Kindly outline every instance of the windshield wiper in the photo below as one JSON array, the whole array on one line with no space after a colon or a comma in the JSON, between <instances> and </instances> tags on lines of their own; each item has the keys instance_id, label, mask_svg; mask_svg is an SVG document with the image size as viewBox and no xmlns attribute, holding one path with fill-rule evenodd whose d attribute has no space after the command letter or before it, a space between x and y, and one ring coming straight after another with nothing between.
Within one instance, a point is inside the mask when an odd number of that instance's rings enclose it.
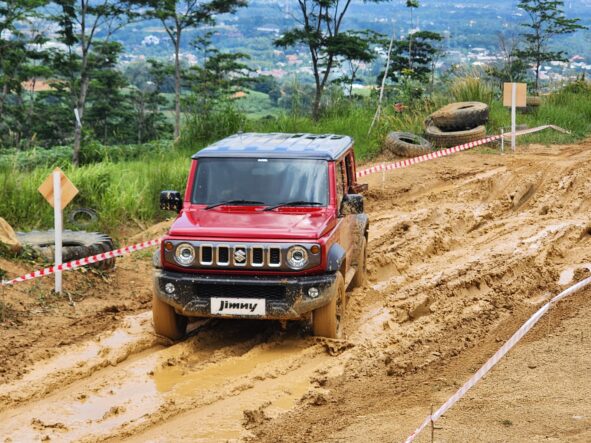
<instances>
[{"instance_id":1,"label":"windshield wiper","mask_svg":"<svg viewBox=\"0 0 591 443\"><path fill-rule=\"evenodd\" d=\"M289 201L291 202L286 202L271 206L268 207L263 210L266 211L271 211L278 208L288 206L323 206L324 204L320 202L310 201Z\"/></svg>"},{"instance_id":2,"label":"windshield wiper","mask_svg":"<svg viewBox=\"0 0 591 443\"><path fill-rule=\"evenodd\" d=\"M217 203L206 206L204 209L207 210L217 207L227 205L238 205L242 204L247 205L263 205L266 203L259 201L246 200L242 200L238 199L240 200L230 200Z\"/></svg>"}]
</instances>

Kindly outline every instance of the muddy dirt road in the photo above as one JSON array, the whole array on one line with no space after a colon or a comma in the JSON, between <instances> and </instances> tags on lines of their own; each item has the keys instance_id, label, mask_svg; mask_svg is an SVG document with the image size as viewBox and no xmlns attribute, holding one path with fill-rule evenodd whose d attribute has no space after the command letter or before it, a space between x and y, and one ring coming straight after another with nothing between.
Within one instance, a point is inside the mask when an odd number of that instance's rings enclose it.
<instances>
[{"instance_id":1,"label":"muddy dirt road","mask_svg":"<svg viewBox=\"0 0 591 443\"><path fill-rule=\"evenodd\" d=\"M350 293L346 324L347 340L339 342L313 340L305 324L290 324L285 331L271 322L202 321L192 324L189 338L171 346L151 334L149 256L122 259L114 276L77 275L65 279L77 297L76 309L61 300L41 299L50 282L7 290L0 296L11 305L1 331L0 435L4 441L221 441L241 439L265 441L401 441L425 418L431 405L440 406L543 302L576 280L588 275L591 267L591 141L576 146L552 147L531 146L512 156L466 153L386 174L371 176L367 207L371 220L369 255L370 285ZM591 312L590 291L583 291L556 309L476 388L443 418L436 433L437 441L590 441L591 411L588 400L591 389L591 331L586 320ZM0 268L16 273L23 265L0 260Z\"/></svg>"}]
</instances>

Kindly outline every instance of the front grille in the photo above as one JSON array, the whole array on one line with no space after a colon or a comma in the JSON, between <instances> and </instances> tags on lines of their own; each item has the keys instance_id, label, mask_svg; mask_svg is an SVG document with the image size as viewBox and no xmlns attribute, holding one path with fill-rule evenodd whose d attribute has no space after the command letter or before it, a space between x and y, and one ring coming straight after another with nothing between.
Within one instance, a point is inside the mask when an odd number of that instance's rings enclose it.
<instances>
[{"instance_id":1,"label":"front grille","mask_svg":"<svg viewBox=\"0 0 591 443\"><path fill-rule=\"evenodd\" d=\"M218 297L237 298L260 298L277 300L285 298L286 290L285 286L277 285L270 286L258 285L238 285L195 283L195 290L198 296L204 298Z\"/></svg>"},{"instance_id":2,"label":"front grille","mask_svg":"<svg viewBox=\"0 0 591 443\"><path fill-rule=\"evenodd\" d=\"M251 264L254 266L263 266L264 262L264 257L263 248L261 247L253 247L252 250L252 255Z\"/></svg>"},{"instance_id":3,"label":"front grille","mask_svg":"<svg viewBox=\"0 0 591 443\"><path fill-rule=\"evenodd\" d=\"M279 248L275 248L271 247L269 251L269 265L271 266L275 266L277 267L281 265L281 251Z\"/></svg>"},{"instance_id":4,"label":"front grille","mask_svg":"<svg viewBox=\"0 0 591 443\"><path fill-rule=\"evenodd\" d=\"M286 257L289 249L295 243L259 242L239 242L191 241L195 249L196 259L191 267L199 269L238 270L249 270L279 272L290 272L294 271L287 262ZM174 248L187 240L174 240L173 248L164 250L165 259L168 263L177 264ZM309 249L309 261L308 268L319 266L322 260L322 254L313 254L310 249L311 245L299 244Z\"/></svg>"},{"instance_id":5,"label":"front grille","mask_svg":"<svg viewBox=\"0 0 591 443\"><path fill-rule=\"evenodd\" d=\"M220 265L228 265L229 263L229 247L225 246L219 246L218 249L218 255L217 264Z\"/></svg>"},{"instance_id":6,"label":"front grille","mask_svg":"<svg viewBox=\"0 0 591 443\"><path fill-rule=\"evenodd\" d=\"M201 247L201 264L208 265L212 264L213 262L213 247L204 245L202 246Z\"/></svg>"}]
</instances>

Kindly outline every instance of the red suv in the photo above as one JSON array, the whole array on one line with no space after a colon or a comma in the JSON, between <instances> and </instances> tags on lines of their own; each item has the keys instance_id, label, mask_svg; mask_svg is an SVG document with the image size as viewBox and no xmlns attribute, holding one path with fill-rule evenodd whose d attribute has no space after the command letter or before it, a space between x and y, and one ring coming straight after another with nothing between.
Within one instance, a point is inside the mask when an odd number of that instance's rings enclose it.
<instances>
[{"instance_id":1,"label":"red suv","mask_svg":"<svg viewBox=\"0 0 591 443\"><path fill-rule=\"evenodd\" d=\"M366 249L369 224L360 192L368 186L357 184L353 143L351 137L336 135L289 134L265 134L249 133L230 136L198 152L193 158L184 198L177 191L162 191L160 202L162 209L175 210L179 214L155 256L155 290L153 300L153 319L156 332L173 340L184 336L188 317L212 317L287 320L299 320L311 313L314 335L335 338L340 337L346 304L346 288L363 285L366 277Z\"/></svg>"}]
</instances>

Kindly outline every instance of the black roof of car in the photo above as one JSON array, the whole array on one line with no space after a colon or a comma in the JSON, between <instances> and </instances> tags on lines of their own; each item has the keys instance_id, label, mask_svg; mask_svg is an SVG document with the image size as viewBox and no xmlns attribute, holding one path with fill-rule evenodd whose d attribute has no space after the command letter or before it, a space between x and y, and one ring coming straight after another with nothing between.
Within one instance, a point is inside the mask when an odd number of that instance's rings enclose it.
<instances>
[{"instance_id":1,"label":"black roof of car","mask_svg":"<svg viewBox=\"0 0 591 443\"><path fill-rule=\"evenodd\" d=\"M249 157L288 158L302 158L332 160L339 158L344 152L352 146L353 142L352 138L347 136L331 134L313 134L301 133L297 134L281 133L238 133L217 142L197 152L192 158L196 159L210 157Z\"/></svg>"}]
</instances>

